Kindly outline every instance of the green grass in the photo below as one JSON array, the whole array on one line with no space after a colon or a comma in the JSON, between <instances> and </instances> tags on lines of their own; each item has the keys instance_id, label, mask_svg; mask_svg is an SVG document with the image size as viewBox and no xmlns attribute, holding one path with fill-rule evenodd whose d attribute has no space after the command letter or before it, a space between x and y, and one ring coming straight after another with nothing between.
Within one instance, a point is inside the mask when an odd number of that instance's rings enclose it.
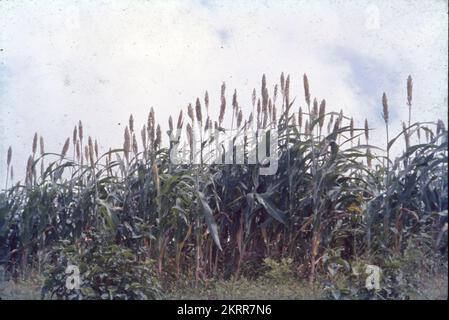
<instances>
[{"instance_id":1,"label":"green grass","mask_svg":"<svg viewBox=\"0 0 449 320\"><path fill-rule=\"evenodd\" d=\"M251 300L304 300L329 299L331 298L326 291L319 287L311 287L306 280L286 280L279 282L266 279L249 280L244 278L239 280L217 281L212 280L205 284L201 284L196 288L192 285L180 284L165 293L164 299L171 300ZM418 286L414 289L407 292L411 300L448 300L448 279L447 272L442 272L429 276L423 276L420 280ZM40 299L40 290L42 283L41 281L20 281L16 283L12 281L0 281L0 297L4 300L36 300Z\"/></svg>"},{"instance_id":2,"label":"green grass","mask_svg":"<svg viewBox=\"0 0 449 320\"><path fill-rule=\"evenodd\" d=\"M306 281L292 280L287 280L280 282L264 279L250 280L243 278L238 280L218 281L211 281L207 285L201 284L198 288L185 286L178 287L167 293L166 299L207 300L249 300L253 299L258 300L305 300L326 299L325 293L318 288L314 288L309 286Z\"/></svg>"}]
</instances>

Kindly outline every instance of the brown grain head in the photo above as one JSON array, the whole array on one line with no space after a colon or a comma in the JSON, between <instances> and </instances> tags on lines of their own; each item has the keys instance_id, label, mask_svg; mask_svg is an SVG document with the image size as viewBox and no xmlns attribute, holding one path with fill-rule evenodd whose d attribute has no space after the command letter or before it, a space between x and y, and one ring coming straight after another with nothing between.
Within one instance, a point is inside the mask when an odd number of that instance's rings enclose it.
<instances>
[{"instance_id":1,"label":"brown grain head","mask_svg":"<svg viewBox=\"0 0 449 320\"><path fill-rule=\"evenodd\" d=\"M226 105L225 90L226 86L224 81L221 87L221 101L219 118L219 122L220 126L223 121L225 113L226 107Z\"/></svg>"},{"instance_id":2,"label":"brown grain head","mask_svg":"<svg viewBox=\"0 0 449 320\"><path fill-rule=\"evenodd\" d=\"M310 106L310 95L309 84L308 79L306 74L304 74L303 77L303 81L305 97L306 104Z\"/></svg>"},{"instance_id":3,"label":"brown grain head","mask_svg":"<svg viewBox=\"0 0 449 320\"><path fill-rule=\"evenodd\" d=\"M314 98L313 103L313 105L311 115L311 121L315 121L317 117L318 113L318 103L316 98Z\"/></svg>"},{"instance_id":4,"label":"brown grain head","mask_svg":"<svg viewBox=\"0 0 449 320\"><path fill-rule=\"evenodd\" d=\"M72 139L72 143L75 145L78 138L77 126L75 125L74 127Z\"/></svg>"},{"instance_id":5,"label":"brown grain head","mask_svg":"<svg viewBox=\"0 0 449 320\"><path fill-rule=\"evenodd\" d=\"M173 120L171 115L170 114L168 121L170 134L173 130Z\"/></svg>"},{"instance_id":6,"label":"brown grain head","mask_svg":"<svg viewBox=\"0 0 449 320\"><path fill-rule=\"evenodd\" d=\"M412 101L413 83L411 75L409 75L407 79L407 102L410 107L412 102Z\"/></svg>"},{"instance_id":7,"label":"brown grain head","mask_svg":"<svg viewBox=\"0 0 449 320\"><path fill-rule=\"evenodd\" d=\"M207 90L205 93L205 95L204 99L206 110L207 114L209 110L209 95Z\"/></svg>"},{"instance_id":8,"label":"brown grain head","mask_svg":"<svg viewBox=\"0 0 449 320\"><path fill-rule=\"evenodd\" d=\"M255 107L256 100L257 98L256 90L254 87L252 94L252 106Z\"/></svg>"},{"instance_id":9,"label":"brown grain head","mask_svg":"<svg viewBox=\"0 0 449 320\"><path fill-rule=\"evenodd\" d=\"M138 145L136 137L134 133L133 132L132 146L134 154L136 154L137 156L138 152Z\"/></svg>"},{"instance_id":10,"label":"brown grain head","mask_svg":"<svg viewBox=\"0 0 449 320\"><path fill-rule=\"evenodd\" d=\"M284 74L282 71L280 78L281 89L281 93L284 94L285 88L285 79Z\"/></svg>"},{"instance_id":11,"label":"brown grain head","mask_svg":"<svg viewBox=\"0 0 449 320\"><path fill-rule=\"evenodd\" d=\"M76 149L75 147L76 152L76 156L78 161L79 161L81 156L80 143L78 139L76 143Z\"/></svg>"},{"instance_id":12,"label":"brown grain head","mask_svg":"<svg viewBox=\"0 0 449 320\"><path fill-rule=\"evenodd\" d=\"M83 139L83 125L81 120L79 120L78 127L78 133L80 141L84 140Z\"/></svg>"},{"instance_id":13,"label":"brown grain head","mask_svg":"<svg viewBox=\"0 0 449 320\"><path fill-rule=\"evenodd\" d=\"M284 92L285 98L286 108L289 108L290 106L290 75L287 75L287 77L285 83L285 87Z\"/></svg>"},{"instance_id":14,"label":"brown grain head","mask_svg":"<svg viewBox=\"0 0 449 320\"><path fill-rule=\"evenodd\" d=\"M134 119L132 113L129 118L129 128L130 132L134 132Z\"/></svg>"},{"instance_id":15,"label":"brown grain head","mask_svg":"<svg viewBox=\"0 0 449 320\"><path fill-rule=\"evenodd\" d=\"M320 128L322 128L324 124L325 117L326 105L326 100L323 99L320 104L319 113L319 124Z\"/></svg>"},{"instance_id":16,"label":"brown grain head","mask_svg":"<svg viewBox=\"0 0 449 320\"><path fill-rule=\"evenodd\" d=\"M131 140L130 133L128 127L129 126L126 126L124 134L124 142L123 147L124 151L124 155L127 160L129 159L129 154L131 146ZM91 150L90 151L91 153Z\"/></svg>"},{"instance_id":17,"label":"brown grain head","mask_svg":"<svg viewBox=\"0 0 449 320\"><path fill-rule=\"evenodd\" d=\"M197 120L201 125L202 122L202 113L201 106L199 98L196 99L195 108Z\"/></svg>"},{"instance_id":18,"label":"brown grain head","mask_svg":"<svg viewBox=\"0 0 449 320\"><path fill-rule=\"evenodd\" d=\"M161 133L161 128L159 124L158 123L156 130L156 138L154 143L155 145L155 149L158 149L161 145L162 134Z\"/></svg>"},{"instance_id":19,"label":"brown grain head","mask_svg":"<svg viewBox=\"0 0 449 320\"><path fill-rule=\"evenodd\" d=\"M70 142L70 138L67 138L64 144L61 154L61 158L64 158L66 155L69 148Z\"/></svg>"},{"instance_id":20,"label":"brown grain head","mask_svg":"<svg viewBox=\"0 0 449 320\"><path fill-rule=\"evenodd\" d=\"M94 145L95 155L98 160L99 152L99 148L97 140L95 139Z\"/></svg>"},{"instance_id":21,"label":"brown grain head","mask_svg":"<svg viewBox=\"0 0 449 320\"><path fill-rule=\"evenodd\" d=\"M7 152L7 166L9 167L11 163L12 157L12 148L10 145Z\"/></svg>"},{"instance_id":22,"label":"brown grain head","mask_svg":"<svg viewBox=\"0 0 449 320\"><path fill-rule=\"evenodd\" d=\"M389 113L388 102L387 97L385 91L382 96L382 97L383 114L382 115L384 120L387 125L389 121Z\"/></svg>"},{"instance_id":23,"label":"brown grain head","mask_svg":"<svg viewBox=\"0 0 449 320\"><path fill-rule=\"evenodd\" d=\"M240 109L237 116L237 127L241 127L240 126L242 122L243 118L242 110Z\"/></svg>"},{"instance_id":24,"label":"brown grain head","mask_svg":"<svg viewBox=\"0 0 449 320\"><path fill-rule=\"evenodd\" d=\"M368 143L369 137L369 130L368 121L369 120L365 119L364 130L366 142Z\"/></svg>"},{"instance_id":25,"label":"brown grain head","mask_svg":"<svg viewBox=\"0 0 449 320\"><path fill-rule=\"evenodd\" d=\"M35 154L36 154L37 150L38 136L38 135L36 132L33 138L32 149L32 153Z\"/></svg>"},{"instance_id":26,"label":"brown grain head","mask_svg":"<svg viewBox=\"0 0 449 320\"><path fill-rule=\"evenodd\" d=\"M155 121L155 116L153 107L151 107L148 115L147 124L147 130L148 136L152 142L154 140ZM153 137L153 140L152 139Z\"/></svg>"}]
</instances>

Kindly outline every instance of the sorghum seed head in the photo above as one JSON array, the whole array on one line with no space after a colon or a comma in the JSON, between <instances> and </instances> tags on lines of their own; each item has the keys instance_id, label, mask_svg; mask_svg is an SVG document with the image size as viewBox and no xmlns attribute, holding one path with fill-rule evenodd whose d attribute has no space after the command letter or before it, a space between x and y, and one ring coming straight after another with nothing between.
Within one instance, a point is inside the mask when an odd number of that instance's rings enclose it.
<instances>
[{"instance_id":1,"label":"sorghum seed head","mask_svg":"<svg viewBox=\"0 0 449 320\"><path fill-rule=\"evenodd\" d=\"M351 116L350 123L350 137L353 138L354 136L354 121L352 117Z\"/></svg>"},{"instance_id":2,"label":"sorghum seed head","mask_svg":"<svg viewBox=\"0 0 449 320\"><path fill-rule=\"evenodd\" d=\"M407 102L410 107L412 100L412 98L413 84L411 76L409 75L407 79Z\"/></svg>"},{"instance_id":3,"label":"sorghum seed head","mask_svg":"<svg viewBox=\"0 0 449 320\"><path fill-rule=\"evenodd\" d=\"M156 131L155 148L156 150L159 146L160 148L161 142L161 128L159 124L158 123Z\"/></svg>"},{"instance_id":4,"label":"sorghum seed head","mask_svg":"<svg viewBox=\"0 0 449 320\"><path fill-rule=\"evenodd\" d=\"M82 142L83 139L83 125L80 119L78 125L78 130L79 138Z\"/></svg>"},{"instance_id":5,"label":"sorghum seed head","mask_svg":"<svg viewBox=\"0 0 449 320\"><path fill-rule=\"evenodd\" d=\"M368 121L366 118L365 121L364 130L366 141L368 144L369 136L369 132Z\"/></svg>"},{"instance_id":6,"label":"sorghum seed head","mask_svg":"<svg viewBox=\"0 0 449 320\"><path fill-rule=\"evenodd\" d=\"M197 98L196 101L195 107L196 115L198 122L202 123L202 115L201 106L199 98Z\"/></svg>"},{"instance_id":7,"label":"sorghum seed head","mask_svg":"<svg viewBox=\"0 0 449 320\"><path fill-rule=\"evenodd\" d=\"M322 128L324 124L325 113L326 105L326 101L323 99L320 104L319 113L319 124L320 128Z\"/></svg>"},{"instance_id":8,"label":"sorghum seed head","mask_svg":"<svg viewBox=\"0 0 449 320\"><path fill-rule=\"evenodd\" d=\"M389 120L389 115L388 104L387 97L385 93L385 91L382 96L383 114L383 118L386 124L388 124Z\"/></svg>"},{"instance_id":9,"label":"sorghum seed head","mask_svg":"<svg viewBox=\"0 0 449 320\"><path fill-rule=\"evenodd\" d=\"M256 97L257 99L256 94L256 89L253 89L252 96L252 105L254 108L256 101Z\"/></svg>"},{"instance_id":10,"label":"sorghum seed head","mask_svg":"<svg viewBox=\"0 0 449 320\"><path fill-rule=\"evenodd\" d=\"M290 75L288 75L285 84L285 96L286 108L289 108L290 106L290 98L289 100L290 94Z\"/></svg>"},{"instance_id":11,"label":"sorghum seed head","mask_svg":"<svg viewBox=\"0 0 449 320\"><path fill-rule=\"evenodd\" d=\"M237 96L237 92L238 91L234 90L233 98L232 99L232 103L233 111L236 112L237 112L238 108Z\"/></svg>"},{"instance_id":12,"label":"sorghum seed head","mask_svg":"<svg viewBox=\"0 0 449 320\"><path fill-rule=\"evenodd\" d=\"M138 154L138 145L137 140L135 134L133 134L133 142L132 147L133 145L133 150L134 154Z\"/></svg>"},{"instance_id":13,"label":"sorghum seed head","mask_svg":"<svg viewBox=\"0 0 449 320\"><path fill-rule=\"evenodd\" d=\"M207 92L206 90L204 99L206 110L208 113L209 107L209 99L208 90Z\"/></svg>"},{"instance_id":14,"label":"sorghum seed head","mask_svg":"<svg viewBox=\"0 0 449 320\"><path fill-rule=\"evenodd\" d=\"M314 98L313 102L313 106L311 114L311 121L315 121L318 113L318 103L316 98Z\"/></svg>"},{"instance_id":15,"label":"sorghum seed head","mask_svg":"<svg viewBox=\"0 0 449 320\"><path fill-rule=\"evenodd\" d=\"M95 139L94 145L95 155L98 160L99 153L99 149L97 140Z\"/></svg>"},{"instance_id":16,"label":"sorghum seed head","mask_svg":"<svg viewBox=\"0 0 449 320\"><path fill-rule=\"evenodd\" d=\"M221 124L224 118L226 107L225 89L226 87L225 82L223 82L221 88L221 102L220 109L219 120L219 124Z\"/></svg>"},{"instance_id":17,"label":"sorghum seed head","mask_svg":"<svg viewBox=\"0 0 449 320\"><path fill-rule=\"evenodd\" d=\"M125 157L128 159L130 149L131 145L130 134L128 127L129 126L126 126L124 134L124 145L123 145ZM90 147L90 143L89 141L89 145ZM90 136L89 139L90 141Z\"/></svg>"},{"instance_id":18,"label":"sorghum seed head","mask_svg":"<svg viewBox=\"0 0 449 320\"><path fill-rule=\"evenodd\" d=\"M151 131L154 130L155 124L155 115L153 107L151 107L148 117L147 124L147 130Z\"/></svg>"},{"instance_id":19,"label":"sorghum seed head","mask_svg":"<svg viewBox=\"0 0 449 320\"><path fill-rule=\"evenodd\" d=\"M303 79L304 88L306 104L310 106L310 97L309 84L308 79L306 74L304 74Z\"/></svg>"},{"instance_id":20,"label":"sorghum seed head","mask_svg":"<svg viewBox=\"0 0 449 320\"><path fill-rule=\"evenodd\" d=\"M79 161L80 159L81 154L80 149L80 144L79 140L77 140L76 145L76 156Z\"/></svg>"},{"instance_id":21,"label":"sorghum seed head","mask_svg":"<svg viewBox=\"0 0 449 320\"><path fill-rule=\"evenodd\" d=\"M76 124L73 131L72 143L75 145L78 138L77 128Z\"/></svg>"},{"instance_id":22,"label":"sorghum seed head","mask_svg":"<svg viewBox=\"0 0 449 320\"><path fill-rule=\"evenodd\" d=\"M239 110L237 118L237 126L240 127L243 117L242 110Z\"/></svg>"},{"instance_id":23,"label":"sorghum seed head","mask_svg":"<svg viewBox=\"0 0 449 320\"><path fill-rule=\"evenodd\" d=\"M170 114L168 122L169 126L169 131L172 132L173 130L173 120L171 115Z\"/></svg>"},{"instance_id":24,"label":"sorghum seed head","mask_svg":"<svg viewBox=\"0 0 449 320\"><path fill-rule=\"evenodd\" d=\"M37 148L38 136L36 132L33 138L32 149L32 153L35 154L37 150Z\"/></svg>"},{"instance_id":25,"label":"sorghum seed head","mask_svg":"<svg viewBox=\"0 0 449 320\"><path fill-rule=\"evenodd\" d=\"M130 132L133 132L134 130L134 119L132 113L129 118L129 126Z\"/></svg>"},{"instance_id":26,"label":"sorghum seed head","mask_svg":"<svg viewBox=\"0 0 449 320\"><path fill-rule=\"evenodd\" d=\"M285 89L285 81L284 74L282 71L280 78L281 90L282 94L284 93Z\"/></svg>"},{"instance_id":27,"label":"sorghum seed head","mask_svg":"<svg viewBox=\"0 0 449 320\"><path fill-rule=\"evenodd\" d=\"M7 152L7 166L10 166L12 158L12 148L10 145Z\"/></svg>"},{"instance_id":28,"label":"sorghum seed head","mask_svg":"<svg viewBox=\"0 0 449 320\"><path fill-rule=\"evenodd\" d=\"M61 154L61 158L64 158L66 155L69 148L70 142L70 138L67 138L64 144Z\"/></svg>"}]
</instances>

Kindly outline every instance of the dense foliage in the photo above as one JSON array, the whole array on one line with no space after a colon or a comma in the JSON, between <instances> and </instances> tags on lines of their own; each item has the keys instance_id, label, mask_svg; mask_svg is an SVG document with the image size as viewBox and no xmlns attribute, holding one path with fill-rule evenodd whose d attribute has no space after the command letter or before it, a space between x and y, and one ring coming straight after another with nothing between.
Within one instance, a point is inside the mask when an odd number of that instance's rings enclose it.
<instances>
[{"instance_id":1,"label":"dense foliage","mask_svg":"<svg viewBox=\"0 0 449 320\"><path fill-rule=\"evenodd\" d=\"M402 257L412 244L427 247L429 253L447 260L447 132L441 120L434 123L411 123L410 118L397 135L390 139L388 102L385 93L381 101L388 139L383 145L372 145L367 120L363 128L354 128L354 121L340 112L327 112L325 101L311 101L308 80L304 75L305 106L297 108L297 102L290 99L290 80L282 75L271 96L263 76L259 98L253 93L253 112L245 121L235 92L231 102L232 126L239 135L252 127L277 130L279 142L276 148L278 169L275 175L260 175L261 164L174 164L171 157L177 141L173 140L164 148L160 126L156 126L154 111L150 111L147 124L137 134L132 115L125 131L123 147L99 155L97 142L85 137L81 121L58 155L45 152L42 138L37 153L38 135L34 138L31 156L28 161L25 183L10 185L0 196L0 235L2 260L9 275L16 277L33 269L42 270L48 277L42 294L62 298L162 298L160 281L167 285L186 278L196 282L217 279L256 277L262 273L262 261L292 265L294 276L314 283L325 278L334 295L340 296L335 279L338 272L351 272L360 261L386 267L390 257ZM227 103L224 83L221 92L220 118L213 123L209 116L209 98L207 92L203 104L197 99L195 106L189 105L187 119L180 114L175 127L170 116L168 135L173 138L186 122L187 145L179 149L192 159L197 156L203 159L213 156L216 132L221 130ZM81 290L68 292L65 286L65 268L69 263L81 266ZM406 142L403 153L393 157L390 152L393 145ZM412 111L412 86L410 77L407 84L407 107ZM250 141L244 139L244 153L250 153ZM10 148L8 155L8 178L12 172ZM401 298L390 291L381 296ZM193 146L197 139L200 143L197 151ZM73 148L73 157L68 156L69 148Z\"/></svg>"}]
</instances>

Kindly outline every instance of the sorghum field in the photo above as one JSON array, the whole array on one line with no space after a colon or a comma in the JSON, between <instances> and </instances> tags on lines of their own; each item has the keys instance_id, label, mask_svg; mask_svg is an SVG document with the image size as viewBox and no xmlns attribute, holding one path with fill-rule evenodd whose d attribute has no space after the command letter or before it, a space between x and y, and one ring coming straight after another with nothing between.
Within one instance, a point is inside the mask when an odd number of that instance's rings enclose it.
<instances>
[{"instance_id":1,"label":"sorghum field","mask_svg":"<svg viewBox=\"0 0 449 320\"><path fill-rule=\"evenodd\" d=\"M253 91L251 115L243 115L237 96L222 83L220 105L209 105L208 92L168 121L168 132L163 134L156 114L150 109L147 121L130 118L124 133L124 144L100 155L97 141L83 130L82 120L77 124L59 153L46 151L44 138L36 134L31 144L25 180L17 182L13 174L14 146L10 147L4 159L7 164L7 182L0 194L0 261L3 271L0 288L0 298L35 299L223 299L447 299L448 134L442 120L423 123L413 121L413 86L411 76L404 85L408 97L401 108L408 108L409 118L403 119L401 132L392 131L387 94L379 94L379 110L383 117L387 139L383 141L372 138L369 119L356 119L365 126L356 127L352 116L326 106L326 101L314 99L306 74L301 85L302 97L290 97L290 77L283 74L274 88L268 88L263 76L260 89ZM238 136L253 127L278 132L276 151L278 169L275 175L260 175L261 164L209 164L208 159L228 155L215 152L217 132L224 131L224 113L231 113L231 127ZM380 288L366 288L367 264L380 267ZM69 289L66 284L68 264L79 267L80 289ZM190 159L201 158L199 164L178 164L171 160L175 146ZM243 154L252 152L249 137L243 140ZM208 116L212 108L221 114L216 121ZM136 122L146 122L141 128L136 128ZM402 152L390 152L399 145ZM176 138L187 142L178 144Z\"/></svg>"}]
</instances>

